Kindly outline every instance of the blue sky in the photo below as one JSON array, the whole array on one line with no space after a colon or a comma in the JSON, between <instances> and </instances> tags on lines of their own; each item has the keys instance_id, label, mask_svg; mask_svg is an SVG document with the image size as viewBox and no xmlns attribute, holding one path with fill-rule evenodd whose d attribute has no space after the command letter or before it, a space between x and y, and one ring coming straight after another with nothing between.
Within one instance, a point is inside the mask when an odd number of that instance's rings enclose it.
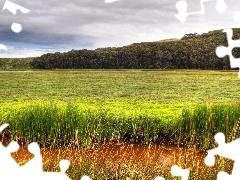
<instances>
[{"instance_id":1,"label":"blue sky","mask_svg":"<svg viewBox=\"0 0 240 180\"><path fill-rule=\"evenodd\" d=\"M181 38L184 34L196 32L200 34L211 30L238 27L240 23L236 23L233 18L233 13L240 10L240 0L225 0L228 9L222 13L217 12L215 8L217 0L210 0L204 3L205 15L192 15L187 18L185 23L180 22L174 15L178 13L176 6L177 0L121 0L111 3L107 3L103 0L51 0L45 1L41 0L12 0L10 1L30 10L30 13L25 14L18 11L16 16L7 10L0 11L0 44L4 44L8 47L8 51L0 50L0 57L35 57L50 52L62 52L74 49L94 49L104 47L118 47L127 45L138 42L149 42L172 38ZM188 12L201 10L200 0L188 0ZM11 24L15 22L22 24L23 30L19 33L14 33L11 29ZM0 0L0 7L3 7L5 0Z\"/></svg>"}]
</instances>

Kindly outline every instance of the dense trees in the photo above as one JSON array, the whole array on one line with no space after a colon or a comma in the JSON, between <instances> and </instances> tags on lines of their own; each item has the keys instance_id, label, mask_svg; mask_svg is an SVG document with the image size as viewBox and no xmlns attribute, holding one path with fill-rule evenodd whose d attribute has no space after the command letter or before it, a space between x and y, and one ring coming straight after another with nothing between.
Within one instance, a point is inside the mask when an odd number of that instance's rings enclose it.
<instances>
[{"instance_id":1,"label":"dense trees","mask_svg":"<svg viewBox=\"0 0 240 180\"><path fill-rule=\"evenodd\" d=\"M227 46L227 38L225 33L220 30L215 30L201 35L194 33L184 35L181 40L161 41L155 42L135 43L127 46L116 48L99 48L95 50L72 50L66 53L61 53L57 52L53 54L48 53L34 59L31 63L31 68L42 69L115 69L187 69L230 69L229 57L218 58L215 51L218 46L222 45ZM240 39L240 29L234 29L234 35L233 39ZM232 53L236 57L240 57L239 49L235 48Z\"/></svg>"},{"instance_id":2,"label":"dense trees","mask_svg":"<svg viewBox=\"0 0 240 180\"><path fill-rule=\"evenodd\" d=\"M35 58L0 58L0 70L17 70L30 69L30 62Z\"/></svg>"}]
</instances>

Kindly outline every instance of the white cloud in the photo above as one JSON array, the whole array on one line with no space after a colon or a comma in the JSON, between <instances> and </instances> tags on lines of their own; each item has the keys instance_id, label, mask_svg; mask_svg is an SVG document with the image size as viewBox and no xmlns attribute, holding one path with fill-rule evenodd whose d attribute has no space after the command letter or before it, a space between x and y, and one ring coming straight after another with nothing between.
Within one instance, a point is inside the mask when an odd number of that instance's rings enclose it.
<instances>
[{"instance_id":1,"label":"white cloud","mask_svg":"<svg viewBox=\"0 0 240 180\"><path fill-rule=\"evenodd\" d=\"M34 49L22 48L18 48L11 46L7 46L7 51L0 50L0 58L18 58L33 57L37 57L47 53L54 53L55 50L47 49Z\"/></svg>"},{"instance_id":2,"label":"white cloud","mask_svg":"<svg viewBox=\"0 0 240 180\"><path fill-rule=\"evenodd\" d=\"M226 12L222 13L217 12L215 8L216 2L215 0L204 2L205 11L205 15L192 15L187 18L185 23L181 23L174 15L177 13L176 4L177 0L121 0L111 3L105 3L105 0L83 0L79 1L75 0L70 1L64 0L59 1L55 0L44 1L40 0L31 1L19 0L11 1L22 6L30 10L28 14L18 12L15 16L6 10L0 12L1 25L0 32L0 45L4 42L9 42L13 46L14 42L21 42L29 45L26 46L15 46L15 48L27 48L29 52L27 50L11 51L7 53L0 51L0 56L19 56L17 55L25 56L29 53L29 56L41 54L47 50L41 48L37 50L30 47L31 44L49 47L55 51L60 51L60 49L93 49L103 47L108 47L112 46L117 47L130 44L137 42L148 42L171 38L181 37L187 33L196 32L201 33L216 29L229 28L239 26L234 20L233 16L234 12L239 11L240 0L226 0L227 8ZM188 11L196 11L200 9L200 0L187 0L189 7ZM23 27L22 33L17 34L11 32L11 26L12 22L21 23Z\"/></svg>"}]
</instances>

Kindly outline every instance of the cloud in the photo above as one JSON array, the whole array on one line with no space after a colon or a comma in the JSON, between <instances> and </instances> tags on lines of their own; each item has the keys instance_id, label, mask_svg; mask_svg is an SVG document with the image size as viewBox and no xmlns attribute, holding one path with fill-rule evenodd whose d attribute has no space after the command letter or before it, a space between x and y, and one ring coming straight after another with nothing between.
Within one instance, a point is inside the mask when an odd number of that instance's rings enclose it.
<instances>
[{"instance_id":1,"label":"cloud","mask_svg":"<svg viewBox=\"0 0 240 180\"><path fill-rule=\"evenodd\" d=\"M19 58L34 57L38 57L42 55L43 54L50 53L54 53L55 51L55 49L46 49L30 48L31 49L25 48L18 48L11 46L7 46L8 51L0 50L0 58Z\"/></svg>"},{"instance_id":2,"label":"cloud","mask_svg":"<svg viewBox=\"0 0 240 180\"><path fill-rule=\"evenodd\" d=\"M177 13L176 6L177 0L121 0L111 3L107 3L103 0L83 0L79 1L75 0L70 1L64 0L59 1L55 0L43 1L37 0L33 1L15 0L11 1L31 10L29 13L25 14L18 12L15 16L5 9L0 14L0 44L6 43L7 46L12 46L16 48L26 48L29 50L29 55L33 55L30 51L34 53L37 45L39 49L43 48L51 49L58 51L76 49L92 49L104 47L117 47L130 44L137 42L148 42L171 38L182 37L184 34L194 32L202 33L210 30L231 27L235 27L239 25L234 21L233 16L234 12L240 9L239 7L240 3L238 0L225 0L227 4L227 11L223 13L219 13L215 10L216 0L204 2L205 11L205 15L193 15L188 17L185 23L182 23L173 15ZM187 0L189 8L188 11L196 11L200 10L200 0ZM19 33L15 33L11 31L11 24L14 22L22 24L23 30ZM12 50L13 57L18 55ZM37 53L45 52L44 49ZM0 52L2 57L4 55Z\"/></svg>"}]
</instances>

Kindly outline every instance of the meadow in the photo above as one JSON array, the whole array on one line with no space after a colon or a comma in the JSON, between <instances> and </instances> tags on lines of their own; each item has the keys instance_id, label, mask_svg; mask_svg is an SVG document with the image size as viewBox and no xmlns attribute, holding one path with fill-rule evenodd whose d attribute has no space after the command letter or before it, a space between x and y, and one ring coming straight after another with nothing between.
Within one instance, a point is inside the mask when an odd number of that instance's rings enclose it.
<instances>
[{"instance_id":1,"label":"meadow","mask_svg":"<svg viewBox=\"0 0 240 180\"><path fill-rule=\"evenodd\" d=\"M217 102L234 102L239 101L239 80L236 75L236 71L227 71L223 72L217 71L188 70L170 71L155 70L150 71L146 70L95 70L65 71L4 71L0 72L1 83L0 96L1 102L10 102L38 100L45 100L70 101L78 99L92 101L105 101L111 102L121 101L141 104L146 102L152 104L156 103L160 104L173 103L194 103Z\"/></svg>"},{"instance_id":2,"label":"meadow","mask_svg":"<svg viewBox=\"0 0 240 180\"><path fill-rule=\"evenodd\" d=\"M162 144L184 146L190 148L195 148L201 151L215 146L213 136L218 132L224 132L228 142L239 136L240 102L240 82L236 71L218 71L184 70L169 71L157 70L90 70L30 71L0 71L0 123L8 122L10 126L2 136L6 139L14 139L23 144L27 144L35 140L44 148L89 148L98 143L118 142L144 144ZM87 173L97 176L100 172L90 168L92 164L87 167L88 161L82 167L80 175ZM130 177L134 178L139 177L148 172L151 164L139 174L132 175L126 174L122 175L123 179ZM115 170L106 170L102 175L102 179L106 179L104 175L116 176ZM103 168L100 164L98 168Z\"/></svg>"}]
</instances>

